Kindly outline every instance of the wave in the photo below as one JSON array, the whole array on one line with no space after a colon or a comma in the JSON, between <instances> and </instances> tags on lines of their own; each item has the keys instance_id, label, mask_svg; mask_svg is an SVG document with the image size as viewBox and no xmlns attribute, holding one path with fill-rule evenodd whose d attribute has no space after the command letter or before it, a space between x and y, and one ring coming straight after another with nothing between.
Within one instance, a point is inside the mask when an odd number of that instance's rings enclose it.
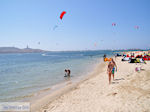
<instances>
[{"instance_id":1,"label":"wave","mask_svg":"<svg viewBox=\"0 0 150 112\"><path fill-rule=\"evenodd\" d=\"M42 54L42 56L55 56L60 57L60 55L54 55Z\"/></svg>"},{"instance_id":2,"label":"wave","mask_svg":"<svg viewBox=\"0 0 150 112\"><path fill-rule=\"evenodd\" d=\"M81 54L69 56L65 55L67 56L62 55L64 56L60 55L52 55L46 54L42 54L42 56L46 56L59 57L73 57L80 56L84 56L84 54ZM86 56L86 55L85 54L85 56Z\"/></svg>"}]
</instances>

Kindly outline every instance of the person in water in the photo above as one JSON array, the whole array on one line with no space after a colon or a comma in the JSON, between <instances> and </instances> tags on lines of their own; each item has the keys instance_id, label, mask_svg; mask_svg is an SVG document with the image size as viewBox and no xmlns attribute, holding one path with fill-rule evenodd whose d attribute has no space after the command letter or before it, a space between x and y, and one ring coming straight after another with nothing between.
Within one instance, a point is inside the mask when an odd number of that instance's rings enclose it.
<instances>
[{"instance_id":1,"label":"person in water","mask_svg":"<svg viewBox=\"0 0 150 112\"><path fill-rule=\"evenodd\" d=\"M71 72L68 68L68 77L70 77Z\"/></svg>"},{"instance_id":2,"label":"person in water","mask_svg":"<svg viewBox=\"0 0 150 112\"><path fill-rule=\"evenodd\" d=\"M63 77L70 77L71 71L68 69L69 70L65 69L65 76Z\"/></svg>"},{"instance_id":3,"label":"person in water","mask_svg":"<svg viewBox=\"0 0 150 112\"><path fill-rule=\"evenodd\" d=\"M111 59L113 67L112 69L112 73L113 79L114 80L115 69L115 67L117 72L117 66L114 60L112 59L114 58Z\"/></svg>"},{"instance_id":4,"label":"person in water","mask_svg":"<svg viewBox=\"0 0 150 112\"><path fill-rule=\"evenodd\" d=\"M65 68L65 76L63 77L67 77L67 70Z\"/></svg>"}]
</instances>

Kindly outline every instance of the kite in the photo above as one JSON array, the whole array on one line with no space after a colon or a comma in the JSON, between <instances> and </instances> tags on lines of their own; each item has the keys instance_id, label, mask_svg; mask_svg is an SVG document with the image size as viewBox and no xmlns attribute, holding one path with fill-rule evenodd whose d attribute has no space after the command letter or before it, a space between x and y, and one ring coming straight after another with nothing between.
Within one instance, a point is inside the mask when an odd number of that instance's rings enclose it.
<instances>
[{"instance_id":1,"label":"kite","mask_svg":"<svg viewBox=\"0 0 150 112\"><path fill-rule=\"evenodd\" d=\"M112 26L116 26L116 23L112 23Z\"/></svg>"},{"instance_id":2,"label":"kite","mask_svg":"<svg viewBox=\"0 0 150 112\"><path fill-rule=\"evenodd\" d=\"M62 20L64 15L66 14L66 11L62 11L62 13L60 15L60 19ZM54 31L57 27L58 29L58 25L55 25L53 28Z\"/></svg>"},{"instance_id":3,"label":"kite","mask_svg":"<svg viewBox=\"0 0 150 112\"><path fill-rule=\"evenodd\" d=\"M66 14L66 11L63 11L60 15L60 18L62 21L64 14Z\"/></svg>"},{"instance_id":4,"label":"kite","mask_svg":"<svg viewBox=\"0 0 150 112\"><path fill-rule=\"evenodd\" d=\"M139 29L139 26L134 26L135 29Z\"/></svg>"},{"instance_id":5,"label":"kite","mask_svg":"<svg viewBox=\"0 0 150 112\"><path fill-rule=\"evenodd\" d=\"M95 42L94 44L95 48L97 45Z\"/></svg>"}]
</instances>

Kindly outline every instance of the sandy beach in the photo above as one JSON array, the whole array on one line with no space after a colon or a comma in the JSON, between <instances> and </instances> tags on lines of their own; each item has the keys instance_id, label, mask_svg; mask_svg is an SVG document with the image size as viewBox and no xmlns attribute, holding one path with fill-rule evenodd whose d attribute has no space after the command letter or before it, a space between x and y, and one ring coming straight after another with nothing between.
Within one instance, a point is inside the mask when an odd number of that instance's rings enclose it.
<instances>
[{"instance_id":1,"label":"sandy beach","mask_svg":"<svg viewBox=\"0 0 150 112\"><path fill-rule=\"evenodd\" d=\"M67 112L150 112L150 13L150 0L84 0L4 0L0 0L0 82L0 112Z\"/></svg>"},{"instance_id":2,"label":"sandy beach","mask_svg":"<svg viewBox=\"0 0 150 112\"><path fill-rule=\"evenodd\" d=\"M119 57L115 60L118 67L118 71L115 74L115 79L109 86L108 79L108 75L106 71L107 69L108 62L106 62L98 66L95 71L93 76L88 78L78 85L70 86L70 92L68 88L65 92L63 90L64 94L57 94L57 98L53 99L54 100L49 99L50 97L45 98L46 101L47 99L47 105L43 105L41 109L36 112L149 112L150 110L150 62L147 61L147 64L142 64L138 63L138 64L133 63L133 64L126 62L122 62L121 59L123 57ZM143 70L139 72L135 72L135 67L142 67Z\"/></svg>"}]
</instances>

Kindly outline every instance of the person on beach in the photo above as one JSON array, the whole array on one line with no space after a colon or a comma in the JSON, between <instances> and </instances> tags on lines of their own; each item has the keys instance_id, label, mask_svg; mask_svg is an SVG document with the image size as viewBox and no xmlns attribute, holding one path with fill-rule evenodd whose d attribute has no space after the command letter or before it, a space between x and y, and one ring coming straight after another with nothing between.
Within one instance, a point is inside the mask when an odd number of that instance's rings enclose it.
<instances>
[{"instance_id":1,"label":"person on beach","mask_svg":"<svg viewBox=\"0 0 150 112\"><path fill-rule=\"evenodd\" d=\"M108 72L109 84L111 84L111 76L113 68L113 64L111 60L108 65L107 72Z\"/></svg>"},{"instance_id":2,"label":"person on beach","mask_svg":"<svg viewBox=\"0 0 150 112\"><path fill-rule=\"evenodd\" d=\"M111 59L113 67L112 71L113 81L114 79L115 67L117 72L117 66L114 60L112 59L114 58Z\"/></svg>"},{"instance_id":3,"label":"person on beach","mask_svg":"<svg viewBox=\"0 0 150 112\"><path fill-rule=\"evenodd\" d=\"M104 54L103 59L104 61L106 57L106 54Z\"/></svg>"},{"instance_id":4,"label":"person on beach","mask_svg":"<svg viewBox=\"0 0 150 112\"><path fill-rule=\"evenodd\" d=\"M115 57L115 61L117 57L117 56L116 54Z\"/></svg>"}]
</instances>

